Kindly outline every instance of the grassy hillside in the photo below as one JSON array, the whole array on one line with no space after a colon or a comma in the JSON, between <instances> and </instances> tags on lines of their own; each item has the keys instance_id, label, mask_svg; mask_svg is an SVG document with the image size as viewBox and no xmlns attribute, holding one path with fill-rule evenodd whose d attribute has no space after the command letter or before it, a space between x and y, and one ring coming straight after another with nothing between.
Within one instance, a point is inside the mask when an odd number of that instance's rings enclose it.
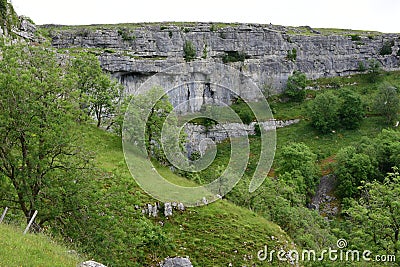
<instances>
[{"instance_id":1,"label":"grassy hillside","mask_svg":"<svg viewBox=\"0 0 400 267\"><path fill-rule=\"evenodd\" d=\"M57 244L49 238L43 235L38 235L30 234L24 235L22 234L23 230L9 225L1 224L0 227L0 267L15 267L19 266L28 267L44 267L63 266L67 267L69 266L74 267L83 260L74 255L69 254L67 248Z\"/></svg>"},{"instance_id":2,"label":"grassy hillside","mask_svg":"<svg viewBox=\"0 0 400 267\"><path fill-rule=\"evenodd\" d=\"M267 245L271 248L293 248L292 241L279 226L245 208L239 207L225 200L221 200L206 206L195 208L189 208L183 212L175 212L172 218L168 219L161 215L157 218L149 218L156 225L162 224L162 232L166 234L171 243L170 249L166 251L153 251L154 257L149 257L149 261L154 263L167 256L189 256L194 266L227 266L230 262L237 266L260 264L257 258L257 252ZM114 182L121 183L134 182L124 162L121 140L116 136L91 126L83 126L79 130L85 141L85 146L96 153L95 161L98 167L110 172L118 170L119 178ZM174 174L167 168L159 166L159 170L165 178L177 184L190 186L195 183ZM142 193L140 198L142 205L157 201ZM104 258L104 262L113 263L111 259ZM135 183L133 190L140 190Z\"/></svg>"}]
</instances>

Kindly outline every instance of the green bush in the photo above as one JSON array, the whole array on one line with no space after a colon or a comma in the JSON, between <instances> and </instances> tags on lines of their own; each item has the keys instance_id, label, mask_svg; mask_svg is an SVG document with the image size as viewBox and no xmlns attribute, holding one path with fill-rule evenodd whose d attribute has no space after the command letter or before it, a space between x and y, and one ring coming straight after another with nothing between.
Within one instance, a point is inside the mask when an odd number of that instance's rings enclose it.
<instances>
[{"instance_id":1,"label":"green bush","mask_svg":"<svg viewBox=\"0 0 400 267\"><path fill-rule=\"evenodd\" d=\"M303 178L304 180L302 184L299 184L302 192L311 194L315 192L314 191L318 182L319 172L316 162L317 157L311 150L308 146L303 143L293 143L282 147L280 156L277 161L278 166L279 166L277 171L281 175L288 173L294 175L297 170L298 176Z\"/></svg>"},{"instance_id":2,"label":"green bush","mask_svg":"<svg viewBox=\"0 0 400 267\"><path fill-rule=\"evenodd\" d=\"M196 50L192 42L188 40L187 40L184 45L183 48L184 54L184 58L186 62L189 62L196 58Z\"/></svg>"},{"instance_id":3,"label":"green bush","mask_svg":"<svg viewBox=\"0 0 400 267\"><path fill-rule=\"evenodd\" d=\"M236 99L231 107L237 114L241 120L244 124L250 124L254 119L255 121L255 116L250 107L246 104L244 100L239 97L239 98Z\"/></svg>"},{"instance_id":4,"label":"green bush","mask_svg":"<svg viewBox=\"0 0 400 267\"><path fill-rule=\"evenodd\" d=\"M350 146L340 150L336 157L335 174L337 178L337 184L336 193L339 197L343 198L350 197L355 197L358 193L358 187L362 185L362 182L371 180L375 177L376 171L375 161L365 154L359 151L357 151L355 147Z\"/></svg>"},{"instance_id":5,"label":"green bush","mask_svg":"<svg viewBox=\"0 0 400 267\"><path fill-rule=\"evenodd\" d=\"M341 101L339 111L339 117L341 126L346 129L358 129L364 117L364 107L360 95L348 89L346 89L341 91L339 96Z\"/></svg>"},{"instance_id":6,"label":"green bush","mask_svg":"<svg viewBox=\"0 0 400 267\"><path fill-rule=\"evenodd\" d=\"M394 44L394 40L389 40L385 42L381 48L379 52L380 55L391 55L392 53L392 47L393 47L395 43Z\"/></svg>"},{"instance_id":7,"label":"green bush","mask_svg":"<svg viewBox=\"0 0 400 267\"><path fill-rule=\"evenodd\" d=\"M224 63L235 62L244 62L245 59L249 57L243 52L233 51L228 51L223 55L222 59Z\"/></svg>"},{"instance_id":8,"label":"green bush","mask_svg":"<svg viewBox=\"0 0 400 267\"><path fill-rule=\"evenodd\" d=\"M356 34L351 34L348 36L352 38L350 39L353 41L361 41L362 40L360 36Z\"/></svg>"},{"instance_id":9,"label":"green bush","mask_svg":"<svg viewBox=\"0 0 400 267\"><path fill-rule=\"evenodd\" d=\"M131 34L129 30L125 28L120 28L122 29L118 29L118 35L121 36L122 40L127 42L135 40L137 38L132 34Z\"/></svg>"},{"instance_id":10,"label":"green bush","mask_svg":"<svg viewBox=\"0 0 400 267\"><path fill-rule=\"evenodd\" d=\"M382 71L382 66L380 62L378 60L374 59L370 59L368 62L368 70L367 75L366 77L368 82L373 83L377 83L380 79L380 78Z\"/></svg>"},{"instance_id":11,"label":"green bush","mask_svg":"<svg viewBox=\"0 0 400 267\"><path fill-rule=\"evenodd\" d=\"M289 50L288 49L286 58L291 61L296 61L297 57L297 52L296 48L291 49L293 50Z\"/></svg>"},{"instance_id":12,"label":"green bush","mask_svg":"<svg viewBox=\"0 0 400 267\"><path fill-rule=\"evenodd\" d=\"M292 101L300 102L304 100L306 96L306 92L305 89L308 83L308 82L307 78L305 74L297 71L295 71L292 76L289 77L287 83L285 93Z\"/></svg>"},{"instance_id":13,"label":"green bush","mask_svg":"<svg viewBox=\"0 0 400 267\"><path fill-rule=\"evenodd\" d=\"M319 131L322 133L327 133L337 128L339 120L339 101L338 97L333 94L333 93L329 91L318 95L310 105L310 109L309 111L312 125Z\"/></svg>"},{"instance_id":14,"label":"green bush","mask_svg":"<svg viewBox=\"0 0 400 267\"><path fill-rule=\"evenodd\" d=\"M377 95L375 99L374 107L376 112L384 117L387 124L393 123L398 117L397 113L399 112L400 108L400 99L396 87L394 87L389 84L385 84L380 87Z\"/></svg>"}]
</instances>

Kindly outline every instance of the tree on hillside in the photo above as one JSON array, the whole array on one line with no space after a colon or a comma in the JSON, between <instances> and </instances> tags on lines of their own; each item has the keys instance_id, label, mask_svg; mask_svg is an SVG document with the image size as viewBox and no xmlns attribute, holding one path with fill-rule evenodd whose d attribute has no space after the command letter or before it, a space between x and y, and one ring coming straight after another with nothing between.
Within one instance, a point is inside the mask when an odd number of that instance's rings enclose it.
<instances>
[{"instance_id":1,"label":"tree on hillside","mask_svg":"<svg viewBox=\"0 0 400 267\"><path fill-rule=\"evenodd\" d=\"M390 124L394 122L398 117L398 113L400 109L400 99L397 90L397 88L387 84L381 86L375 99L375 111L385 117L386 124Z\"/></svg>"},{"instance_id":2,"label":"tree on hillside","mask_svg":"<svg viewBox=\"0 0 400 267\"><path fill-rule=\"evenodd\" d=\"M295 101L300 102L304 100L306 96L306 92L305 89L307 85L308 82L307 78L305 74L297 71L296 71L292 74L294 75L289 76L286 87L285 93L289 96L291 100Z\"/></svg>"},{"instance_id":3,"label":"tree on hillside","mask_svg":"<svg viewBox=\"0 0 400 267\"><path fill-rule=\"evenodd\" d=\"M124 127L123 127L125 139L132 143L144 143L148 156L157 159L160 163L165 164L169 163L163 150L167 149L162 145L167 145L170 147L179 147L182 141L180 138L174 138L174 133L179 132L179 128L177 128L177 122L173 116L168 117L172 111L173 107L169 100L168 96L161 87L154 87L147 92L132 97L132 99L125 116ZM162 135L163 130L165 135L163 137Z\"/></svg>"},{"instance_id":4,"label":"tree on hillside","mask_svg":"<svg viewBox=\"0 0 400 267\"><path fill-rule=\"evenodd\" d=\"M350 235L361 248L370 250L375 254L394 254L399 258L400 230L400 176L397 168L394 172L388 175L383 182L374 181L367 183L361 187L361 197L358 201L353 199L350 203L350 207L345 212L349 216L351 221L354 226L354 231L351 231Z\"/></svg>"},{"instance_id":5,"label":"tree on hillside","mask_svg":"<svg viewBox=\"0 0 400 267\"><path fill-rule=\"evenodd\" d=\"M7 205L20 209L29 221L35 210L39 210L37 223L42 224L57 217L61 214L79 207L77 196L85 181L84 174L89 163L88 157L83 153L72 132L76 119L79 115L80 111L75 101L79 101L79 93L71 87L72 82L67 79L65 71L55 53L49 49L38 47L17 45L2 48L2 58L0 64L0 167L1 201Z\"/></svg>"},{"instance_id":6,"label":"tree on hillside","mask_svg":"<svg viewBox=\"0 0 400 267\"><path fill-rule=\"evenodd\" d=\"M357 129L360 125L361 121L363 120L364 114L364 107L360 96L356 93L347 89L343 89L340 93L339 97L341 102L338 112L339 117L341 126L347 129Z\"/></svg>"},{"instance_id":7,"label":"tree on hillside","mask_svg":"<svg viewBox=\"0 0 400 267\"><path fill-rule=\"evenodd\" d=\"M312 125L319 131L322 133L327 133L333 130L338 126L339 101L338 97L331 92L325 92L318 95L310 105L309 111Z\"/></svg>"},{"instance_id":8,"label":"tree on hillside","mask_svg":"<svg viewBox=\"0 0 400 267\"><path fill-rule=\"evenodd\" d=\"M94 55L86 53L80 53L73 61L73 67L74 71L70 75L75 75L75 79L77 84L77 87L86 97L85 103L81 103L87 114L87 115L95 117L97 122L97 127L100 127L105 119L109 119L109 123L111 124L110 120L114 117L117 108L122 94L122 87L118 82L114 80L107 74L103 72L98 59Z\"/></svg>"},{"instance_id":9,"label":"tree on hillside","mask_svg":"<svg viewBox=\"0 0 400 267\"><path fill-rule=\"evenodd\" d=\"M337 178L337 185L336 189L337 195L342 198L351 197L355 197L360 193L358 188L364 182L370 181L376 178L377 172L377 164L375 159L366 154L361 151L357 151L355 147L350 146L340 150L336 157L335 172L334 172Z\"/></svg>"},{"instance_id":10,"label":"tree on hillside","mask_svg":"<svg viewBox=\"0 0 400 267\"><path fill-rule=\"evenodd\" d=\"M290 174L294 177L301 177L301 179L304 179L304 186L298 183L301 188L305 188L307 192L311 194L314 192L315 188L318 183L318 178L319 173L318 168L316 164L316 156L310 149L310 148L303 143L293 143L283 147L277 162L278 166L278 173L282 175L286 173Z\"/></svg>"}]
</instances>

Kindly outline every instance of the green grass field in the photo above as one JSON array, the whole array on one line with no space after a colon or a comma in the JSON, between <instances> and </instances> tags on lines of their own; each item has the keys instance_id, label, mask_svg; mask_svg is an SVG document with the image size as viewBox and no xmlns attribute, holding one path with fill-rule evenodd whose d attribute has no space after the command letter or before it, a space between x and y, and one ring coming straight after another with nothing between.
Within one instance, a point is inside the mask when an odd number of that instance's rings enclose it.
<instances>
[{"instance_id":1,"label":"green grass field","mask_svg":"<svg viewBox=\"0 0 400 267\"><path fill-rule=\"evenodd\" d=\"M23 230L13 226L2 224L0 226L0 267L52 267L56 266L75 267L83 260L73 253L68 253L69 249L59 245L46 236L42 235L29 234L25 235L22 234Z\"/></svg>"}]
</instances>

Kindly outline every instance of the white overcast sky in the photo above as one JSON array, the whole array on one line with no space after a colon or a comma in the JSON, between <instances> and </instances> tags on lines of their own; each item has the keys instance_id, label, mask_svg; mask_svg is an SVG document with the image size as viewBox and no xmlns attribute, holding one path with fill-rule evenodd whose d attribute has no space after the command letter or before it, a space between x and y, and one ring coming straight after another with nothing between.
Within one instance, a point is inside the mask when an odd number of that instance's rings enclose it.
<instances>
[{"instance_id":1,"label":"white overcast sky","mask_svg":"<svg viewBox=\"0 0 400 267\"><path fill-rule=\"evenodd\" d=\"M323 27L368 30L375 30L383 32L393 32L400 33L400 0L275 0L233 0L229 1L213 0L199 0L195 1L174 0L170 1L164 0L71 0L11 0L18 14L28 16L37 24L62 24L67 25L102 24L141 22L186 21L221 22L229 22L268 23L290 26L302 26L306 25L317 28Z\"/></svg>"}]
</instances>

